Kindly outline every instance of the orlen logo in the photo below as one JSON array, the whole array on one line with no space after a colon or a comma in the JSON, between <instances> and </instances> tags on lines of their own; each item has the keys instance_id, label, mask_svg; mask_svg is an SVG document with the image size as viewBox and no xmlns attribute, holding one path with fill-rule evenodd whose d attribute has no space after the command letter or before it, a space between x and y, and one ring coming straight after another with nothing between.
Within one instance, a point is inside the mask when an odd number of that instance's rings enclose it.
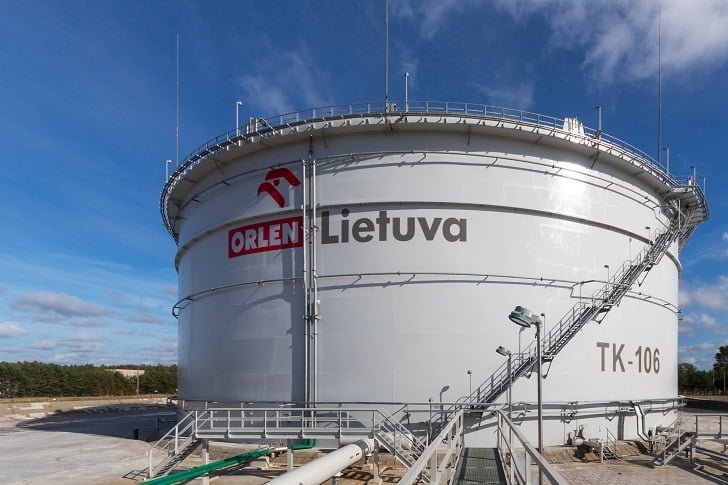
<instances>
[{"instance_id":1,"label":"orlen logo","mask_svg":"<svg viewBox=\"0 0 728 485\"><path fill-rule=\"evenodd\" d=\"M303 241L303 219L301 215L282 219L267 221L231 229L228 234L228 257L232 258L244 255L280 249L302 247Z\"/></svg>"},{"instance_id":2,"label":"orlen logo","mask_svg":"<svg viewBox=\"0 0 728 485\"><path fill-rule=\"evenodd\" d=\"M265 177L265 181L259 185L257 192L259 196L262 193L267 193L282 209L285 205L285 198L276 188L280 183L281 179L287 181L290 186L295 187L301 183L297 177L288 168L274 168L267 173Z\"/></svg>"}]
</instances>

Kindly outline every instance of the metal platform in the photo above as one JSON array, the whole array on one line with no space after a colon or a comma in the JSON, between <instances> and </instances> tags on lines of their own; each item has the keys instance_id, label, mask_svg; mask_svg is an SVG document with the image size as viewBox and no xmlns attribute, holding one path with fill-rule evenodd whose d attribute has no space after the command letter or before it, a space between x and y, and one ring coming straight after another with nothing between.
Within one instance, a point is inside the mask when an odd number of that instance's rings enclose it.
<instances>
[{"instance_id":1,"label":"metal platform","mask_svg":"<svg viewBox=\"0 0 728 485\"><path fill-rule=\"evenodd\" d=\"M453 485L494 485L507 484L506 477L496 448L474 448L470 447L463 450L458 468L453 481Z\"/></svg>"}]
</instances>

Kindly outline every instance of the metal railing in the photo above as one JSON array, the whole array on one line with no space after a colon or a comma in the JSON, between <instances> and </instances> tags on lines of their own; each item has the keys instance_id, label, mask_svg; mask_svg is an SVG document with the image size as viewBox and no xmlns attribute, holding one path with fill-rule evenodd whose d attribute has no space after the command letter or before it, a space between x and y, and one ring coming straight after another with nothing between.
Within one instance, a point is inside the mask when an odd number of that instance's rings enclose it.
<instances>
[{"instance_id":1,"label":"metal railing","mask_svg":"<svg viewBox=\"0 0 728 485\"><path fill-rule=\"evenodd\" d=\"M668 427L662 428L658 427L655 434L652 438L652 443L654 460L652 461L653 466L664 466L668 464L684 450L689 447L693 447L696 439L694 432L687 430L682 420L678 418L673 424Z\"/></svg>"},{"instance_id":2,"label":"metal railing","mask_svg":"<svg viewBox=\"0 0 728 485\"><path fill-rule=\"evenodd\" d=\"M196 412L190 411L181 419L165 435L152 445L148 451L148 474L149 478L155 477L182 451L192 444L196 438L196 429L199 417ZM155 464L154 461L154 455L162 455L161 461Z\"/></svg>"},{"instance_id":3,"label":"metal railing","mask_svg":"<svg viewBox=\"0 0 728 485\"><path fill-rule=\"evenodd\" d=\"M410 467L398 483L402 485L409 485L419 482L421 477L426 476L429 483L437 485L452 483L464 444L464 411L460 410L452 416L448 423L421 453L417 459Z\"/></svg>"},{"instance_id":4,"label":"metal railing","mask_svg":"<svg viewBox=\"0 0 728 485\"><path fill-rule=\"evenodd\" d=\"M695 434L697 438L720 439L724 439L728 438L728 429L724 425L724 420L728 420L728 414L695 414ZM717 430L713 428L716 418L718 422L718 426Z\"/></svg>"},{"instance_id":5,"label":"metal railing","mask_svg":"<svg viewBox=\"0 0 728 485\"><path fill-rule=\"evenodd\" d=\"M518 427L513 424L502 410L497 410L497 447L502 461L506 466L510 480L510 484L517 483L523 485L528 485L534 483L546 483L545 480L539 480L539 474L553 485L568 484L566 480L525 437ZM520 446L514 445L514 436ZM532 469L535 464L536 470Z\"/></svg>"},{"instance_id":6,"label":"metal railing","mask_svg":"<svg viewBox=\"0 0 728 485\"><path fill-rule=\"evenodd\" d=\"M191 151L184 161L167 180L163 188L160 203L160 208L165 225L172 235L176 238L167 213L168 198L174 188L191 169L217 151L233 145L239 146L256 141L260 137L280 134L283 130L310 123L343 119L371 117L389 118L413 115L433 115L465 117L491 122L500 127L528 127L545 130L545 134L591 145L600 150L628 159L644 169L653 173L670 187L693 185L700 206L704 208L707 218L707 205L703 191L691 175L685 182L672 175L650 155L621 139L578 123L578 129L574 129L573 119L556 117L525 111L476 103L441 101L408 101L407 111L397 111L397 103L370 102L328 106L308 109L265 118L253 118L243 130L238 127L211 138Z\"/></svg>"},{"instance_id":7,"label":"metal railing","mask_svg":"<svg viewBox=\"0 0 728 485\"><path fill-rule=\"evenodd\" d=\"M652 243L647 245L634 260L627 260L608 282L585 299L581 299L542 337L545 360L553 359L587 322L607 312L621 301L629 289L645 271L657 263L667 250L679 231L676 225L672 224L664 232L657 234ZM536 343L532 341L521 353L513 354L511 366L511 377L508 373L508 363L504 362L500 367L469 395L461 398L459 402L474 405L491 402L506 390L509 385L523 375L533 371L537 360Z\"/></svg>"},{"instance_id":8,"label":"metal railing","mask_svg":"<svg viewBox=\"0 0 728 485\"><path fill-rule=\"evenodd\" d=\"M173 457L194 438L221 439L290 439L319 438L342 439L376 438L380 444L407 466L411 466L425 449L425 438L419 438L386 410L380 407L324 405L313 407L294 407L287 402L275 407L241 404L237 406L204 402L204 408L192 410L150 450L150 464L152 451ZM153 468L156 472L166 464L162 463Z\"/></svg>"},{"instance_id":9,"label":"metal railing","mask_svg":"<svg viewBox=\"0 0 728 485\"><path fill-rule=\"evenodd\" d=\"M600 463L604 462L605 456L605 452L613 454L613 458L617 459L619 458L617 444L617 437L606 427L606 438L605 442L601 444L600 451Z\"/></svg>"}]
</instances>

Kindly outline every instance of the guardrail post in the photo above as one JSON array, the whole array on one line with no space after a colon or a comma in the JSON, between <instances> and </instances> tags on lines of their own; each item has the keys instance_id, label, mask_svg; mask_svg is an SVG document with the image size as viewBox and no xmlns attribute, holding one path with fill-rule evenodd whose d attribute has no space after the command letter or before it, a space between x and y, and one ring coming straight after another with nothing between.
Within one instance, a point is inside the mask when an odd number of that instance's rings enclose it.
<instances>
[{"instance_id":1,"label":"guardrail post","mask_svg":"<svg viewBox=\"0 0 728 485\"><path fill-rule=\"evenodd\" d=\"M174 429L175 429L174 438L174 453L177 454L178 452L178 441L179 425L177 424Z\"/></svg>"},{"instance_id":2,"label":"guardrail post","mask_svg":"<svg viewBox=\"0 0 728 485\"><path fill-rule=\"evenodd\" d=\"M529 485L531 482L531 470L530 457L527 451L524 446L524 461L525 467L524 465L525 481L526 485Z\"/></svg>"},{"instance_id":3,"label":"guardrail post","mask_svg":"<svg viewBox=\"0 0 728 485\"><path fill-rule=\"evenodd\" d=\"M437 485L439 482L438 470L437 461L437 454L435 451L432 455L430 462L430 471L431 483Z\"/></svg>"},{"instance_id":4,"label":"guardrail post","mask_svg":"<svg viewBox=\"0 0 728 485\"><path fill-rule=\"evenodd\" d=\"M267 432L267 410L264 410L263 413L263 437L267 437L268 433Z\"/></svg>"},{"instance_id":5,"label":"guardrail post","mask_svg":"<svg viewBox=\"0 0 728 485\"><path fill-rule=\"evenodd\" d=\"M719 435L722 439L722 426L723 416L720 416L719 419Z\"/></svg>"},{"instance_id":6,"label":"guardrail post","mask_svg":"<svg viewBox=\"0 0 728 485\"><path fill-rule=\"evenodd\" d=\"M700 436L699 435L699 424L698 415L695 415L695 427L696 435Z\"/></svg>"},{"instance_id":7,"label":"guardrail post","mask_svg":"<svg viewBox=\"0 0 728 485\"><path fill-rule=\"evenodd\" d=\"M152 452L153 448L150 448L148 452L149 463L148 474L148 478L153 478L152 456Z\"/></svg>"}]
</instances>

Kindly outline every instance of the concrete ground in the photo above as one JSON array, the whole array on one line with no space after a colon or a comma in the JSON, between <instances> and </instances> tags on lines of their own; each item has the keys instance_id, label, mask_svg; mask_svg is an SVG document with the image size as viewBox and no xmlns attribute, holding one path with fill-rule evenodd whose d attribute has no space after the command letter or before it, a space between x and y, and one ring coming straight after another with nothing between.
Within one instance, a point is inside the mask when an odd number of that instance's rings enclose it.
<instances>
[{"instance_id":1,"label":"concrete ground","mask_svg":"<svg viewBox=\"0 0 728 485\"><path fill-rule=\"evenodd\" d=\"M148 466L147 452L149 445L146 441L133 439L133 429L138 428L142 438L149 437L156 432L158 418L166 419L176 417L173 410L157 403L139 403L124 407L102 403L65 413L30 419L16 420L6 416L0 423L0 483L9 485L22 484L67 484L130 485L135 482L123 477L133 470L142 470Z\"/></svg>"}]
</instances>

